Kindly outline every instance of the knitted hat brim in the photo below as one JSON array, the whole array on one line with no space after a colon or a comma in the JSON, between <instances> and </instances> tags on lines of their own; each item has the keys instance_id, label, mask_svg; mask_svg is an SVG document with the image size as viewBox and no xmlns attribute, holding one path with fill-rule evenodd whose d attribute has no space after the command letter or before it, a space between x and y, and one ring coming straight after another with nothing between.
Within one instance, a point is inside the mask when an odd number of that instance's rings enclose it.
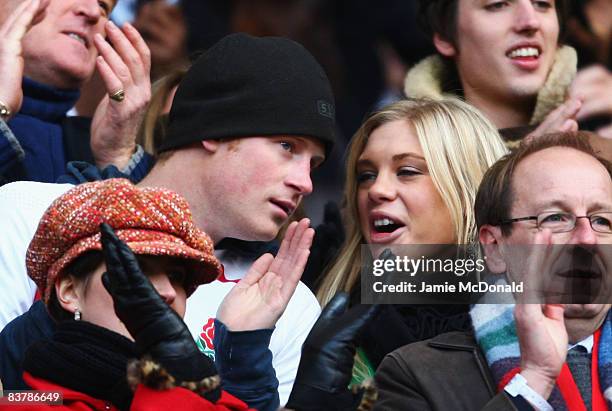
<instances>
[{"instance_id":1,"label":"knitted hat brim","mask_svg":"<svg viewBox=\"0 0 612 411\"><path fill-rule=\"evenodd\" d=\"M118 238L125 242L132 251L137 255L163 256L174 257L188 260L190 271L186 277L184 285L187 296L191 295L199 285L212 282L223 273L223 268L215 256L189 246L180 238L167 233L140 229L119 229L114 231ZM101 251L100 232L92 236L81 239L65 252L62 257L55 261L51 266L45 279L46 285L38 284L40 290L44 290L43 299L47 304L52 289L55 285L56 281L64 275L63 271L78 257L87 251ZM143 236L151 236L150 240L142 240ZM129 241L134 238L138 238L138 241Z\"/></svg>"}]
</instances>

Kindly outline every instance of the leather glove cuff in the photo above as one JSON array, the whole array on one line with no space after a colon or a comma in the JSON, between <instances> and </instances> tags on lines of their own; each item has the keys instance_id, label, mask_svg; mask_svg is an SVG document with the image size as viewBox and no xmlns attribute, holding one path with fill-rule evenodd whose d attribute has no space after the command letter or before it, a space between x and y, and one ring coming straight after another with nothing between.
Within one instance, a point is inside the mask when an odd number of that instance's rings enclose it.
<instances>
[{"instance_id":1,"label":"leather glove cuff","mask_svg":"<svg viewBox=\"0 0 612 411\"><path fill-rule=\"evenodd\" d=\"M359 400L355 404L356 399L348 388L340 392L333 393L309 386L296 383L293 387L289 400L285 408L298 411L315 411L324 409L331 411L355 411Z\"/></svg>"},{"instance_id":2,"label":"leather glove cuff","mask_svg":"<svg viewBox=\"0 0 612 411\"><path fill-rule=\"evenodd\" d=\"M313 411L323 409L333 411L371 411L378 397L378 392L373 380L368 379L358 386L354 386L350 389L346 389L339 392L331 392L298 383L295 384L292 391L288 402L285 408L289 410L302 411Z\"/></svg>"}]
</instances>

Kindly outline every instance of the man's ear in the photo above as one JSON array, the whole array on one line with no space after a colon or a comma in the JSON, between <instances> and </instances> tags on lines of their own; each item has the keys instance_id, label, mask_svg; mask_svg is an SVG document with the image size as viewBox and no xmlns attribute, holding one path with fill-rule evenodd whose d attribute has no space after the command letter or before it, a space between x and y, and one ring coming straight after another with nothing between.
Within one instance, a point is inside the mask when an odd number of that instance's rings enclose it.
<instances>
[{"instance_id":1,"label":"man's ear","mask_svg":"<svg viewBox=\"0 0 612 411\"><path fill-rule=\"evenodd\" d=\"M68 312L73 313L79 308L79 299L76 288L76 284L72 276L67 275L62 277L59 281L56 281L55 286L56 295L61 307Z\"/></svg>"},{"instance_id":2,"label":"man's ear","mask_svg":"<svg viewBox=\"0 0 612 411\"><path fill-rule=\"evenodd\" d=\"M211 139L209 140L202 140L201 143L203 147L207 152L211 153L215 153L218 149L220 145L220 141L215 139Z\"/></svg>"},{"instance_id":3,"label":"man's ear","mask_svg":"<svg viewBox=\"0 0 612 411\"><path fill-rule=\"evenodd\" d=\"M507 267L500 250L500 240L502 235L500 226L484 225L479 229L479 240L484 250L487 266L492 273L500 274L506 272Z\"/></svg>"},{"instance_id":4,"label":"man's ear","mask_svg":"<svg viewBox=\"0 0 612 411\"><path fill-rule=\"evenodd\" d=\"M434 33L433 40L434 45L439 53L444 56L450 58L457 56L457 51L454 45L448 41L442 38L438 33Z\"/></svg>"}]
</instances>

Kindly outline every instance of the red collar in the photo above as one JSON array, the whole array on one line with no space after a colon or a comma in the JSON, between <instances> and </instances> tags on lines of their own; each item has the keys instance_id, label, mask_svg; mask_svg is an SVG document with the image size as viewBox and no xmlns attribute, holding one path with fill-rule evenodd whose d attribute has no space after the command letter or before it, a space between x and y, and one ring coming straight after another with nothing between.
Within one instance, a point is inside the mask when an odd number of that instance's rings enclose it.
<instances>
[{"instance_id":1,"label":"red collar","mask_svg":"<svg viewBox=\"0 0 612 411\"><path fill-rule=\"evenodd\" d=\"M23 378L27 385L34 390L53 391L62 392L64 405L68 402L80 402L87 403L93 410L107 410L118 411L118 409L109 402L95 398L81 392L75 391L51 382L34 376L25 371L23 374ZM109 406L112 408L107 408Z\"/></svg>"},{"instance_id":2,"label":"red collar","mask_svg":"<svg viewBox=\"0 0 612 411\"><path fill-rule=\"evenodd\" d=\"M567 364L564 363L560 374L557 380L557 384L569 410L572 411L587 411L584 402ZM598 360L599 342L601 331L600 329L595 332L594 337L592 355L591 377L592 387L592 411L607 411L607 406L600 385L598 367Z\"/></svg>"}]
</instances>

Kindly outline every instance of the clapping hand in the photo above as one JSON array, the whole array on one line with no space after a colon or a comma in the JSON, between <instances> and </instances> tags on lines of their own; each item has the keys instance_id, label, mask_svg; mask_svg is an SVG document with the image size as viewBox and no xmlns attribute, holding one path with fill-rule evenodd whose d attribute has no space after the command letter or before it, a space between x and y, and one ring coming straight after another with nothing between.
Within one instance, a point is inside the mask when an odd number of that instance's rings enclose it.
<instances>
[{"instance_id":1,"label":"clapping hand","mask_svg":"<svg viewBox=\"0 0 612 411\"><path fill-rule=\"evenodd\" d=\"M595 65L580 70L571 86L570 94L582 96L583 104L577 116L578 121L587 120L590 118L599 117L608 118L609 122L596 130L596 133L605 138L612 138L612 104L612 74L607 68L600 65Z\"/></svg>"},{"instance_id":2,"label":"clapping hand","mask_svg":"<svg viewBox=\"0 0 612 411\"><path fill-rule=\"evenodd\" d=\"M549 230L541 230L536 235L534 243L531 247L531 252L526 259L525 269L527 273L523 278L525 292L516 296L516 304L514 314L521 355L521 374L527 381L529 386L546 399L550 396L567 354L568 336L564 320L564 304L548 304L542 299L547 297L548 290L550 286L545 278L551 275L552 262L558 257L555 253L552 245L551 234Z\"/></svg>"},{"instance_id":3,"label":"clapping hand","mask_svg":"<svg viewBox=\"0 0 612 411\"><path fill-rule=\"evenodd\" d=\"M21 3L8 17L0 28L0 66L2 69L2 75L0 75L0 101L14 114L20 110L23 100L22 80L24 71L23 44L23 38L31 27L43 20L48 5L51 0L28 0Z\"/></svg>"},{"instance_id":4,"label":"clapping hand","mask_svg":"<svg viewBox=\"0 0 612 411\"><path fill-rule=\"evenodd\" d=\"M514 313L521 354L521 374L527 381L529 386L546 399L550 396L556 380L559 375L567 354L568 337L564 321L564 306L560 304L516 304Z\"/></svg>"},{"instance_id":5,"label":"clapping hand","mask_svg":"<svg viewBox=\"0 0 612 411\"><path fill-rule=\"evenodd\" d=\"M91 128L91 147L97 166L103 168L112 164L121 169L127 165L135 149L135 140L151 96L150 70L151 66L150 52L142 37L134 27L127 22L121 30L111 20L105 24L108 41L97 33L94 43L100 55L96 58L96 66L105 86L107 94L100 103L94 115ZM123 90L123 99L110 97L117 94Z\"/></svg>"},{"instance_id":6,"label":"clapping hand","mask_svg":"<svg viewBox=\"0 0 612 411\"><path fill-rule=\"evenodd\" d=\"M526 139L530 140L546 134L560 132L574 132L578 130L577 116L582 106L582 100L580 96L570 98L548 114L544 120L538 125L536 129L529 134Z\"/></svg>"},{"instance_id":7,"label":"clapping hand","mask_svg":"<svg viewBox=\"0 0 612 411\"><path fill-rule=\"evenodd\" d=\"M239 281L223 300L218 310L216 317L231 331L243 331L273 328L287 306L298 284L307 262L314 234L314 230L308 226L310 222L306 217L299 222L291 222L275 258L270 254L265 254L255 261L243 279Z\"/></svg>"}]
</instances>

